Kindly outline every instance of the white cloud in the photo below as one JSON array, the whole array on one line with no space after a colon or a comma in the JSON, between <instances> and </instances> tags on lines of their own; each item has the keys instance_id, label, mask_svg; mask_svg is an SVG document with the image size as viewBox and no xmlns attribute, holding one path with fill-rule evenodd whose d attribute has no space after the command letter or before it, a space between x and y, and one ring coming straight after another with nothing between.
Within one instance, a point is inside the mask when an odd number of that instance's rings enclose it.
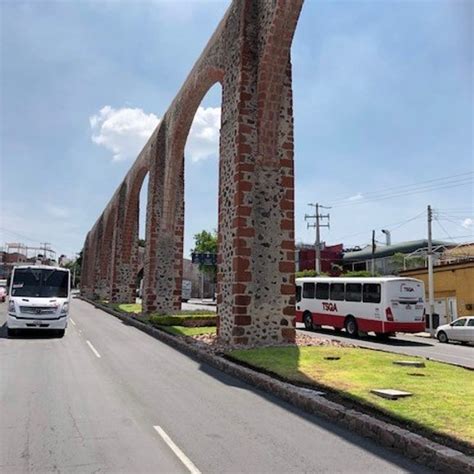
<instances>
[{"instance_id":1,"label":"white cloud","mask_svg":"<svg viewBox=\"0 0 474 474\"><path fill-rule=\"evenodd\" d=\"M89 118L91 128L93 132L92 141L97 144L104 147L113 152L113 161L121 161L136 158L138 154L158 124L160 120L154 113L146 114L141 108L124 108L116 109L107 105L100 110L98 114L94 115Z\"/></svg>"},{"instance_id":2,"label":"white cloud","mask_svg":"<svg viewBox=\"0 0 474 474\"><path fill-rule=\"evenodd\" d=\"M467 218L462 222L462 226L467 229L471 228L474 224L474 220L471 218Z\"/></svg>"},{"instance_id":3,"label":"white cloud","mask_svg":"<svg viewBox=\"0 0 474 474\"><path fill-rule=\"evenodd\" d=\"M112 161L134 160L160 121L158 117L152 113L148 114L139 108L122 108L116 109L107 105L100 110L98 114L91 116L89 120L92 131L92 142L113 152ZM197 111L192 124L186 146L186 154L195 162L217 155L218 151L221 109L217 107L210 107L206 108L200 106Z\"/></svg>"},{"instance_id":4,"label":"white cloud","mask_svg":"<svg viewBox=\"0 0 474 474\"><path fill-rule=\"evenodd\" d=\"M190 133L186 144L185 155L189 155L194 163L195 162L218 155L220 125L221 119L221 109L218 107L211 107L205 108L200 106L197 111L190 129Z\"/></svg>"},{"instance_id":5,"label":"white cloud","mask_svg":"<svg viewBox=\"0 0 474 474\"><path fill-rule=\"evenodd\" d=\"M352 196L347 199L349 201L357 201L364 198L363 197L363 196L360 192Z\"/></svg>"}]
</instances>

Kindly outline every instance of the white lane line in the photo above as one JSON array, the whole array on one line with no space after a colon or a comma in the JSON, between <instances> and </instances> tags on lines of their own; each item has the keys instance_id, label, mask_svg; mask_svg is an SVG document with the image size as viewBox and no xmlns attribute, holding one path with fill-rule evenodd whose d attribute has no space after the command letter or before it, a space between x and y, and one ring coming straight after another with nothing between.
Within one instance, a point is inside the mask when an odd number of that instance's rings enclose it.
<instances>
[{"instance_id":1,"label":"white lane line","mask_svg":"<svg viewBox=\"0 0 474 474\"><path fill-rule=\"evenodd\" d=\"M72 318L70 318L70 322L75 326L76 326L76 324Z\"/></svg>"},{"instance_id":2,"label":"white lane line","mask_svg":"<svg viewBox=\"0 0 474 474\"><path fill-rule=\"evenodd\" d=\"M185 454L181 450L171 439L163 429L159 426L154 426L154 428L166 443L180 460L188 469L190 473L195 474L201 474L199 470Z\"/></svg>"},{"instance_id":3,"label":"white lane line","mask_svg":"<svg viewBox=\"0 0 474 474\"><path fill-rule=\"evenodd\" d=\"M95 355L99 358L102 356L99 353L94 347L88 339L86 342L87 344Z\"/></svg>"}]
</instances>

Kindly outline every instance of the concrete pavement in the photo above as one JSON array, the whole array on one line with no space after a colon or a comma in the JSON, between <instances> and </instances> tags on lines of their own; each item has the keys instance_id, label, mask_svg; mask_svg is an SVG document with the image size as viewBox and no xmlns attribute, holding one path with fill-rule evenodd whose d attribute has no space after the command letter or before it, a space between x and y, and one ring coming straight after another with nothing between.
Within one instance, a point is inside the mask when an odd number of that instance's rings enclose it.
<instances>
[{"instance_id":1,"label":"concrete pavement","mask_svg":"<svg viewBox=\"0 0 474 474\"><path fill-rule=\"evenodd\" d=\"M190 358L84 302L74 300L71 309L72 322L63 340L37 335L7 339L5 329L0 333L0 399L2 403L2 422L0 426L0 472L190 472L154 427L160 427L184 456L201 472L287 473L292 472L385 472L430 472L367 440L300 411L237 380ZM5 320L5 305L0 305L0 322Z\"/></svg>"}]
</instances>

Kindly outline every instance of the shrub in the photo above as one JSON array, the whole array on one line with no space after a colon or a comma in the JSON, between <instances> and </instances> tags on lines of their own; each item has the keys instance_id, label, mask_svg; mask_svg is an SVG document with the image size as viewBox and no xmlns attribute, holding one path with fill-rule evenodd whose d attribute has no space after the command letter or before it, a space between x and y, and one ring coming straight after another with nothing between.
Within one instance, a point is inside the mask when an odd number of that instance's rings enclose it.
<instances>
[{"instance_id":1,"label":"shrub","mask_svg":"<svg viewBox=\"0 0 474 474\"><path fill-rule=\"evenodd\" d=\"M340 276L347 277L371 277L373 276L371 272L370 271L366 271L360 270L362 271L351 271L347 272ZM377 276L378 276L378 274L374 275Z\"/></svg>"},{"instance_id":2,"label":"shrub","mask_svg":"<svg viewBox=\"0 0 474 474\"><path fill-rule=\"evenodd\" d=\"M156 326L178 326L195 327L212 326L216 326L217 322L217 316L213 313L205 313L197 315L170 315L172 316L154 315L150 316L149 321L152 324Z\"/></svg>"},{"instance_id":3,"label":"shrub","mask_svg":"<svg viewBox=\"0 0 474 474\"><path fill-rule=\"evenodd\" d=\"M302 271L296 272L295 276L296 278L309 277L324 276L328 276L326 273L322 272L318 274L315 270L304 270Z\"/></svg>"}]
</instances>

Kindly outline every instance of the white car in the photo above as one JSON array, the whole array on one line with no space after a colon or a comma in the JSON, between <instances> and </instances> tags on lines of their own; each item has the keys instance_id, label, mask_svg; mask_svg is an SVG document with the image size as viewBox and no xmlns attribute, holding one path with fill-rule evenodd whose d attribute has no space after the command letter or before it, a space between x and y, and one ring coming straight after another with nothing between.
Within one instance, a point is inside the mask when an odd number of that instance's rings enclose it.
<instances>
[{"instance_id":1,"label":"white car","mask_svg":"<svg viewBox=\"0 0 474 474\"><path fill-rule=\"evenodd\" d=\"M439 326L436 331L436 336L440 342L445 343L452 341L458 341L464 343L474 343L474 316L460 318L448 324Z\"/></svg>"},{"instance_id":2,"label":"white car","mask_svg":"<svg viewBox=\"0 0 474 474\"><path fill-rule=\"evenodd\" d=\"M7 293L6 288L5 286L0 285L0 302L5 302L6 300Z\"/></svg>"}]
</instances>

